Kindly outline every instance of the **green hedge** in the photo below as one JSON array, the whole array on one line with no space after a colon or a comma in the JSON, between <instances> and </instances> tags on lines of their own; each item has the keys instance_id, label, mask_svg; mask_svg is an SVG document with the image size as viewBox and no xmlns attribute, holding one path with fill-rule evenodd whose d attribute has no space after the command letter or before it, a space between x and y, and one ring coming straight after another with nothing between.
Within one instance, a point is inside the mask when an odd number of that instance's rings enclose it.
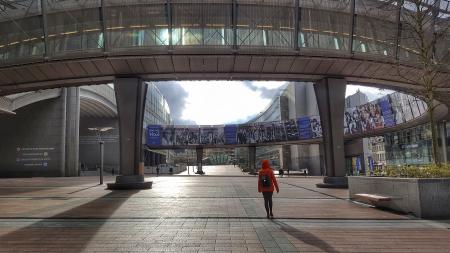
<instances>
[{"instance_id":1,"label":"green hedge","mask_svg":"<svg viewBox=\"0 0 450 253\"><path fill-rule=\"evenodd\" d=\"M395 166L386 166L381 169L377 169L373 172L375 176L397 177L410 178L450 178L450 164L445 164L440 166L434 165L427 165Z\"/></svg>"}]
</instances>

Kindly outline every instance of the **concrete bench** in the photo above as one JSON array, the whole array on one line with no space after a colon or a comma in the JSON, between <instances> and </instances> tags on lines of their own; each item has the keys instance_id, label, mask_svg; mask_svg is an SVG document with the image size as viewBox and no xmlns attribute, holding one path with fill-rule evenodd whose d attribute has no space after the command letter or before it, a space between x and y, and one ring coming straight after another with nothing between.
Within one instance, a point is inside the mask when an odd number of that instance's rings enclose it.
<instances>
[{"instance_id":1,"label":"concrete bench","mask_svg":"<svg viewBox=\"0 0 450 253\"><path fill-rule=\"evenodd\" d=\"M369 204L376 206L379 206L392 200L392 198L388 196L384 196L380 195L372 194L358 193L360 194L354 194L353 199L357 201Z\"/></svg>"}]
</instances>

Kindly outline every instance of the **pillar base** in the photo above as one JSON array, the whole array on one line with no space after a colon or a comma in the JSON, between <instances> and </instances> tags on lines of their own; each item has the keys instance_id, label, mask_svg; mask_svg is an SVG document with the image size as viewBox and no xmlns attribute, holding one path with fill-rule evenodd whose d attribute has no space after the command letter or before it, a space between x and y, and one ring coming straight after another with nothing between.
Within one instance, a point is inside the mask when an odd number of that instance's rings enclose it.
<instances>
[{"instance_id":1,"label":"pillar base","mask_svg":"<svg viewBox=\"0 0 450 253\"><path fill-rule=\"evenodd\" d=\"M348 181L347 177L324 177L323 182L324 183L320 183L316 184L316 187L321 188L336 188L347 189L348 187Z\"/></svg>"},{"instance_id":2,"label":"pillar base","mask_svg":"<svg viewBox=\"0 0 450 253\"><path fill-rule=\"evenodd\" d=\"M116 178L116 182L114 183L108 183L107 185L107 189L114 190L119 190L140 189L151 189L152 187L152 181L146 181L144 180L144 176L140 175L135 175L131 176L117 176Z\"/></svg>"}]
</instances>

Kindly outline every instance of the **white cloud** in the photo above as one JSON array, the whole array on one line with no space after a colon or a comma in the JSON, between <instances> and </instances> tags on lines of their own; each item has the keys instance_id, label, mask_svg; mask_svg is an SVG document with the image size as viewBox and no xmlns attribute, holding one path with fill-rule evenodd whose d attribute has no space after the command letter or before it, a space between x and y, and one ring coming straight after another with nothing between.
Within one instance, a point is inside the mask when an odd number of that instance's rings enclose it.
<instances>
[{"instance_id":1,"label":"white cloud","mask_svg":"<svg viewBox=\"0 0 450 253\"><path fill-rule=\"evenodd\" d=\"M264 90L256 89L252 89L239 81L185 81L187 82L179 82L188 93L186 100L185 108L182 114L182 119L195 121L198 125L216 125L239 121L245 119L262 111L269 105L271 99L261 97ZM275 89L280 87L286 83L283 82L251 82L256 86L271 89Z\"/></svg>"}]
</instances>

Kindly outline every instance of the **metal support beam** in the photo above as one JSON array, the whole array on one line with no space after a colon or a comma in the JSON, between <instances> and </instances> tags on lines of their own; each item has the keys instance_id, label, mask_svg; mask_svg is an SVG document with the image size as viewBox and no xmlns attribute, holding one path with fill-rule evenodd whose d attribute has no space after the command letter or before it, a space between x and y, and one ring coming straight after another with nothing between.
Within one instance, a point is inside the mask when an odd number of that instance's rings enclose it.
<instances>
[{"instance_id":1,"label":"metal support beam","mask_svg":"<svg viewBox=\"0 0 450 253\"><path fill-rule=\"evenodd\" d=\"M401 34L402 29L401 20L401 12L403 4L403 0L399 0L397 6L398 8L396 20L397 24L397 30L395 42L395 59L398 60L399 60L399 49Z\"/></svg>"},{"instance_id":2,"label":"metal support beam","mask_svg":"<svg viewBox=\"0 0 450 253\"><path fill-rule=\"evenodd\" d=\"M40 0L41 6L42 24L43 33L44 39L44 61L48 59L49 55L49 51L48 34L48 30L47 11L46 0Z\"/></svg>"},{"instance_id":3,"label":"metal support beam","mask_svg":"<svg viewBox=\"0 0 450 253\"><path fill-rule=\"evenodd\" d=\"M166 3L166 11L168 27L169 41L169 51L172 51L173 49L173 25L172 8L172 4L171 0L167 0Z\"/></svg>"},{"instance_id":4,"label":"metal support beam","mask_svg":"<svg viewBox=\"0 0 450 253\"><path fill-rule=\"evenodd\" d=\"M299 51L299 42L298 40L300 28L299 25L300 25L301 11L299 4L299 1L301 0L294 0L294 38L293 43L294 49L295 51Z\"/></svg>"},{"instance_id":5,"label":"metal support beam","mask_svg":"<svg viewBox=\"0 0 450 253\"><path fill-rule=\"evenodd\" d=\"M348 47L349 52L351 55L355 52L353 51L354 37L356 21L356 5L355 0L351 0L351 19L352 17L351 24L351 30L349 40L349 49Z\"/></svg>"},{"instance_id":6,"label":"metal support beam","mask_svg":"<svg viewBox=\"0 0 450 253\"><path fill-rule=\"evenodd\" d=\"M238 10L237 0L232 0L232 20L233 38L233 50L237 51L238 50L237 39L237 8Z\"/></svg>"},{"instance_id":7,"label":"metal support beam","mask_svg":"<svg viewBox=\"0 0 450 253\"><path fill-rule=\"evenodd\" d=\"M106 15L105 4L105 0L101 0L100 13L100 20L103 37L103 52L109 52L109 48L106 25L105 19Z\"/></svg>"}]
</instances>

